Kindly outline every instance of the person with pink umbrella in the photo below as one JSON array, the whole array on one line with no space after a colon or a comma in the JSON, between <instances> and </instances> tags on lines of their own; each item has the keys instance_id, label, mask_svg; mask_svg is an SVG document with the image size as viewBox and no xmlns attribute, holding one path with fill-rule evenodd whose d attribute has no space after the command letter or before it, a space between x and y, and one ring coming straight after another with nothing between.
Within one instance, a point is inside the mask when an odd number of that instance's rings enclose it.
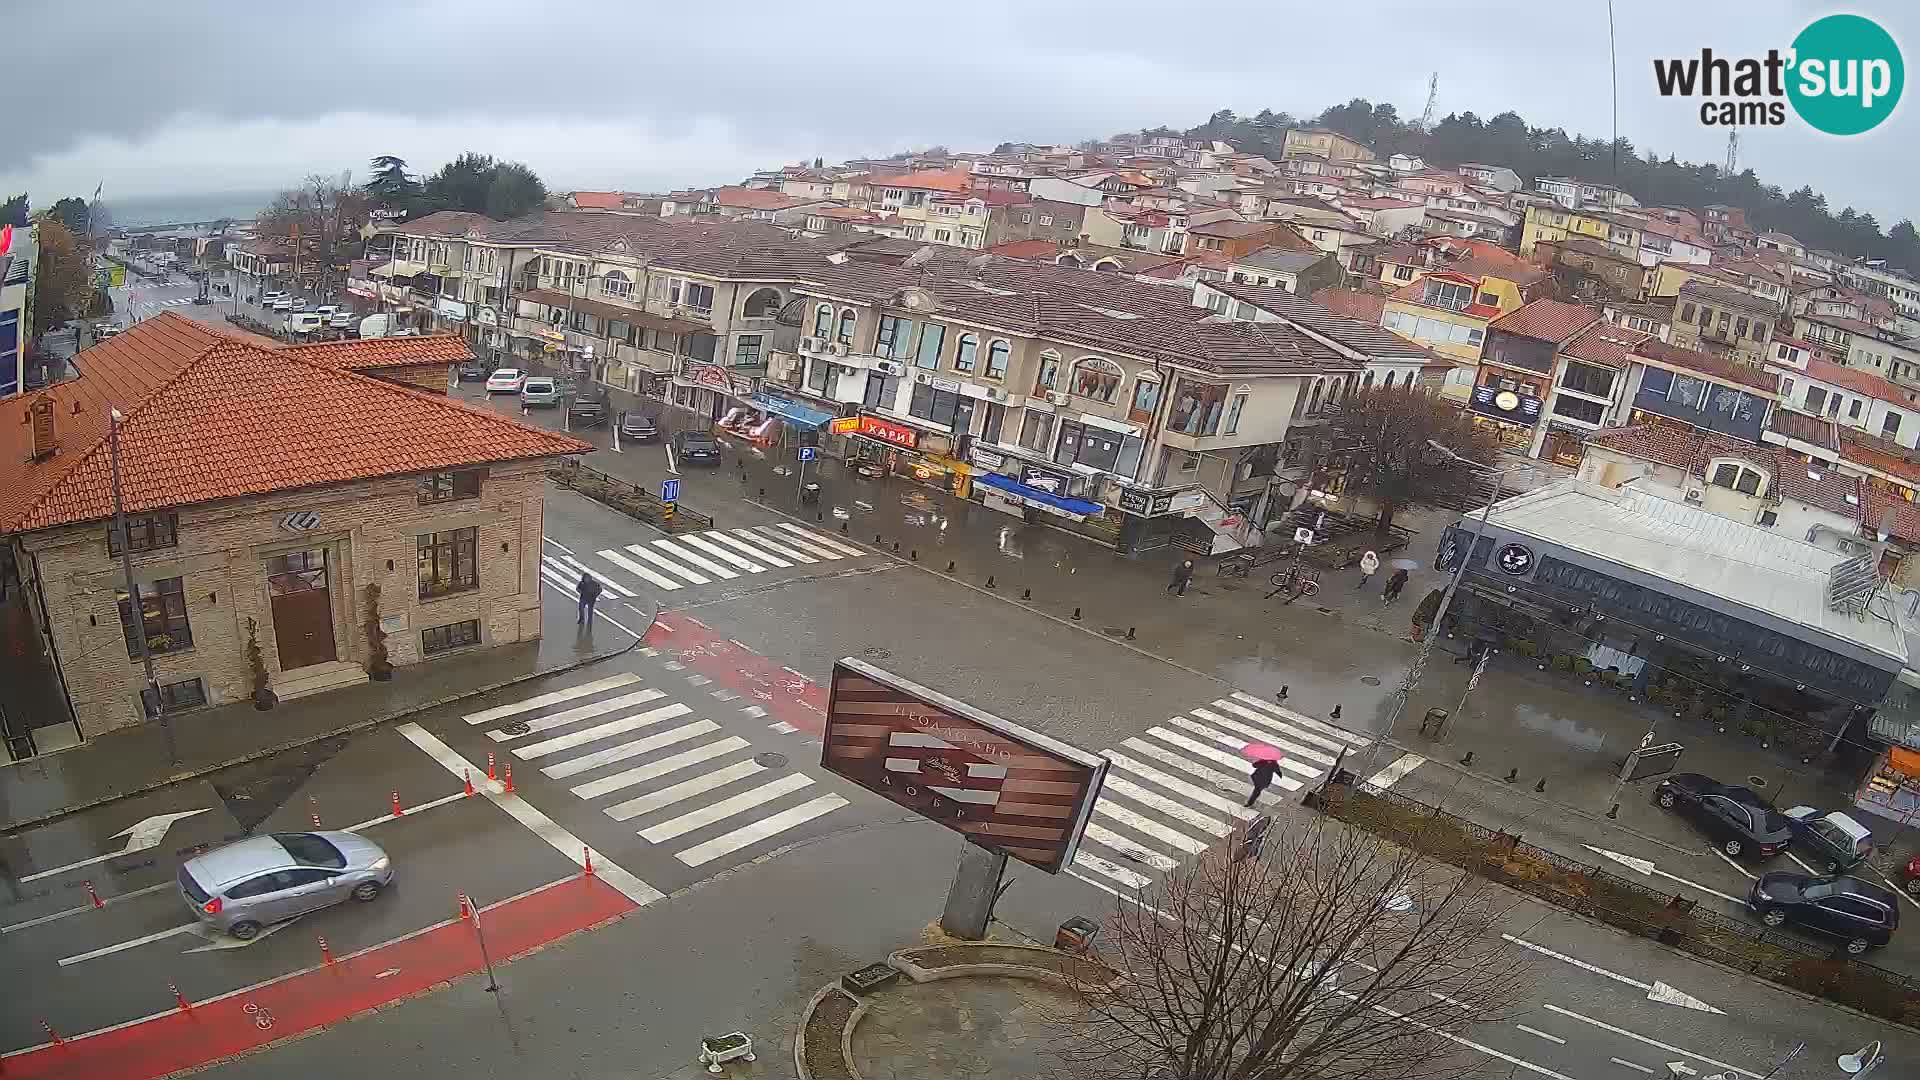
<instances>
[{"instance_id":1,"label":"person with pink umbrella","mask_svg":"<svg viewBox=\"0 0 1920 1080\"><path fill-rule=\"evenodd\" d=\"M1254 761L1251 774L1252 792L1245 806L1251 808L1273 780L1279 769L1279 761L1283 754L1277 747L1259 743L1248 743L1242 749L1244 754Z\"/></svg>"}]
</instances>

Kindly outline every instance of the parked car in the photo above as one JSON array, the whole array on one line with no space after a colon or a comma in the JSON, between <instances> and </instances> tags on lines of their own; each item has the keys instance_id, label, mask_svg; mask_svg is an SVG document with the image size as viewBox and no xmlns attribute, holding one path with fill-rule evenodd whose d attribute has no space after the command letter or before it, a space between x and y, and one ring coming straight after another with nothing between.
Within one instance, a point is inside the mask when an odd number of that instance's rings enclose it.
<instances>
[{"instance_id":1,"label":"parked car","mask_svg":"<svg viewBox=\"0 0 1920 1080\"><path fill-rule=\"evenodd\" d=\"M187 860L176 875L180 893L199 921L241 940L250 940L268 925L352 899L368 903L395 878L391 857L376 844L352 832L328 831L252 836Z\"/></svg>"},{"instance_id":2,"label":"parked car","mask_svg":"<svg viewBox=\"0 0 1920 1080\"><path fill-rule=\"evenodd\" d=\"M494 371L486 380L485 389L487 393L518 393L526 380L526 375L520 369L502 368Z\"/></svg>"},{"instance_id":3,"label":"parked car","mask_svg":"<svg viewBox=\"0 0 1920 1080\"><path fill-rule=\"evenodd\" d=\"M353 330L359 318L350 311L335 311L329 318L328 323L330 328L338 330Z\"/></svg>"},{"instance_id":4,"label":"parked car","mask_svg":"<svg viewBox=\"0 0 1920 1080\"><path fill-rule=\"evenodd\" d=\"M1893 892L1877 884L1849 876L1818 877L1795 872L1779 871L1761 875L1750 889L1747 905L1768 927L1791 925L1836 937L1844 942L1847 951L1856 955L1888 943L1899 922L1899 899Z\"/></svg>"},{"instance_id":5,"label":"parked car","mask_svg":"<svg viewBox=\"0 0 1920 1080\"><path fill-rule=\"evenodd\" d=\"M288 333L298 335L306 335L322 328L325 324L325 320L315 313L307 312L293 312L289 313L284 323L284 330Z\"/></svg>"},{"instance_id":6,"label":"parked car","mask_svg":"<svg viewBox=\"0 0 1920 1080\"><path fill-rule=\"evenodd\" d=\"M1676 773L1662 780L1655 788L1654 801L1664 809L1673 810L1695 822L1727 856L1737 856L1749 851L1763 858L1774 856L1787 847L1793 835L1786 818L1770 808L1750 788L1722 785L1701 773Z\"/></svg>"},{"instance_id":7,"label":"parked car","mask_svg":"<svg viewBox=\"0 0 1920 1080\"><path fill-rule=\"evenodd\" d=\"M304 298L294 298L291 302L291 310L298 312L306 312L308 305L308 301Z\"/></svg>"},{"instance_id":8,"label":"parked car","mask_svg":"<svg viewBox=\"0 0 1920 1080\"><path fill-rule=\"evenodd\" d=\"M295 305L295 301L288 297L282 296L277 299L273 300L269 306L274 312L288 312L296 310Z\"/></svg>"},{"instance_id":9,"label":"parked car","mask_svg":"<svg viewBox=\"0 0 1920 1080\"><path fill-rule=\"evenodd\" d=\"M597 396L574 397L568 405L568 425L572 428L579 428L597 426L606 422L608 418L608 409L605 401Z\"/></svg>"},{"instance_id":10,"label":"parked car","mask_svg":"<svg viewBox=\"0 0 1920 1080\"><path fill-rule=\"evenodd\" d=\"M695 462L717 465L721 463L721 451L718 443L711 434L699 431L684 430L674 433L671 446L682 463Z\"/></svg>"},{"instance_id":11,"label":"parked car","mask_svg":"<svg viewBox=\"0 0 1920 1080\"><path fill-rule=\"evenodd\" d=\"M1902 886L1909 895L1920 897L1920 855L1916 855L1907 862L1900 871Z\"/></svg>"},{"instance_id":12,"label":"parked car","mask_svg":"<svg viewBox=\"0 0 1920 1080\"><path fill-rule=\"evenodd\" d=\"M290 299L289 294L282 290L272 290L265 293L260 296L260 302L264 305L270 305L282 299Z\"/></svg>"},{"instance_id":13,"label":"parked car","mask_svg":"<svg viewBox=\"0 0 1920 1080\"><path fill-rule=\"evenodd\" d=\"M1783 812L1793 834L1792 847L1804 856L1808 864L1833 875L1848 870L1865 860L1873 853L1873 841L1870 831L1853 818L1841 812L1824 813L1810 806L1795 806Z\"/></svg>"},{"instance_id":14,"label":"parked car","mask_svg":"<svg viewBox=\"0 0 1920 1080\"><path fill-rule=\"evenodd\" d=\"M520 392L520 401L524 407L556 407L560 401L560 393L553 379L545 377L524 378Z\"/></svg>"},{"instance_id":15,"label":"parked car","mask_svg":"<svg viewBox=\"0 0 1920 1080\"><path fill-rule=\"evenodd\" d=\"M458 381L467 381L486 380L493 371L486 361L476 359L459 364L456 369Z\"/></svg>"},{"instance_id":16,"label":"parked car","mask_svg":"<svg viewBox=\"0 0 1920 1080\"><path fill-rule=\"evenodd\" d=\"M639 441L651 440L659 437L659 429L657 419L648 413L638 410L630 410L622 415L619 429L621 437Z\"/></svg>"}]
</instances>

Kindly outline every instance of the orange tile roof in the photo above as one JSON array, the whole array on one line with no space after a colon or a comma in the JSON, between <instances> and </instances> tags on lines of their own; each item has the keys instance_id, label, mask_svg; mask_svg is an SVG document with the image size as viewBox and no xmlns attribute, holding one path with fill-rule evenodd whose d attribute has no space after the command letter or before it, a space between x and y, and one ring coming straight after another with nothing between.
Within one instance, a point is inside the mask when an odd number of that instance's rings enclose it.
<instances>
[{"instance_id":1,"label":"orange tile roof","mask_svg":"<svg viewBox=\"0 0 1920 1080\"><path fill-rule=\"evenodd\" d=\"M1651 339L1651 335L1627 329L1602 321L1593 324L1580 332L1562 350L1568 357L1617 368L1625 368L1629 361L1629 354L1637 345Z\"/></svg>"},{"instance_id":2,"label":"orange tile roof","mask_svg":"<svg viewBox=\"0 0 1920 1080\"><path fill-rule=\"evenodd\" d=\"M1842 428L1840 432L1840 455L1842 460L1858 464L1892 476L1896 476L1911 483L1920 484L1920 465L1905 455L1904 448L1893 447L1903 452L1895 453L1875 444L1883 441L1872 436Z\"/></svg>"},{"instance_id":3,"label":"orange tile roof","mask_svg":"<svg viewBox=\"0 0 1920 1080\"><path fill-rule=\"evenodd\" d=\"M347 371L364 371L372 369L412 366L441 366L465 362L474 358L466 342L456 335L442 334L426 336L359 340L353 339L282 347L282 351L296 354L306 360Z\"/></svg>"},{"instance_id":4,"label":"orange tile roof","mask_svg":"<svg viewBox=\"0 0 1920 1080\"><path fill-rule=\"evenodd\" d=\"M41 463L28 460L30 428L12 419L19 403L9 403L0 431L0 535L103 519L112 513L108 410L122 410L121 457L126 508L133 512L409 473L588 452L590 445L561 433L541 430L446 397L354 374L309 358L307 349L268 349L238 340L168 312L78 355L79 378L38 392L55 399L57 451ZM401 338L359 343L374 350Z\"/></svg>"},{"instance_id":5,"label":"orange tile roof","mask_svg":"<svg viewBox=\"0 0 1920 1080\"><path fill-rule=\"evenodd\" d=\"M1378 324L1382 316L1386 299L1383 295L1342 288L1328 287L1314 292L1309 298L1314 302L1338 314Z\"/></svg>"},{"instance_id":6,"label":"orange tile roof","mask_svg":"<svg viewBox=\"0 0 1920 1080\"><path fill-rule=\"evenodd\" d=\"M1879 530L1884 523L1892 527L1886 531L1892 536L1910 543L1920 541L1920 507L1903 498L1868 486L1866 525Z\"/></svg>"},{"instance_id":7,"label":"orange tile roof","mask_svg":"<svg viewBox=\"0 0 1920 1080\"><path fill-rule=\"evenodd\" d=\"M571 194L571 203L578 209L620 209L623 205L623 196L618 192L604 192L576 191Z\"/></svg>"},{"instance_id":8,"label":"orange tile roof","mask_svg":"<svg viewBox=\"0 0 1920 1080\"><path fill-rule=\"evenodd\" d=\"M771 189L757 189L734 186L714 188L714 201L719 205L731 208L743 208L757 210L779 210L801 205L809 200L793 197Z\"/></svg>"},{"instance_id":9,"label":"orange tile roof","mask_svg":"<svg viewBox=\"0 0 1920 1080\"><path fill-rule=\"evenodd\" d=\"M1640 357L1654 360L1752 388L1771 396L1778 395L1778 382L1765 371L1740 362L1697 350L1680 347L1648 336L1631 350Z\"/></svg>"},{"instance_id":10,"label":"orange tile roof","mask_svg":"<svg viewBox=\"0 0 1920 1080\"><path fill-rule=\"evenodd\" d=\"M1809 379L1841 387L1861 395L1896 404L1909 405L1914 402L1914 393L1902 389L1886 379L1861 369L1847 367L1809 356L1803 375Z\"/></svg>"},{"instance_id":11,"label":"orange tile roof","mask_svg":"<svg viewBox=\"0 0 1920 1080\"><path fill-rule=\"evenodd\" d=\"M1057 256L1060 250L1059 244L1051 240L1039 239L1028 239L1003 243L988 249L989 253L1012 258L1051 260Z\"/></svg>"},{"instance_id":12,"label":"orange tile roof","mask_svg":"<svg viewBox=\"0 0 1920 1080\"><path fill-rule=\"evenodd\" d=\"M950 192L966 192L972 187L972 174L963 169L947 170L926 170L891 176L873 176L868 181L869 186L932 190Z\"/></svg>"},{"instance_id":13,"label":"orange tile roof","mask_svg":"<svg viewBox=\"0 0 1920 1080\"><path fill-rule=\"evenodd\" d=\"M1532 301L1492 322L1489 326L1490 331L1496 330L1558 344L1563 343L1580 330L1601 318L1600 312L1590 307L1547 299Z\"/></svg>"}]
</instances>

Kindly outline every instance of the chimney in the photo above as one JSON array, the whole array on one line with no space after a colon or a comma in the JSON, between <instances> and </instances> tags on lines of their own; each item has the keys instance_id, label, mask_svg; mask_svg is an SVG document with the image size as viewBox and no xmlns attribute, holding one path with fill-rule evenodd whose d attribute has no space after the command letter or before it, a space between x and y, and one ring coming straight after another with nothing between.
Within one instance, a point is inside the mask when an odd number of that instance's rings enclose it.
<instances>
[{"instance_id":1,"label":"chimney","mask_svg":"<svg viewBox=\"0 0 1920 1080\"><path fill-rule=\"evenodd\" d=\"M29 404L27 420L32 429L32 443L31 458L36 462L44 460L52 455L57 448L55 433L55 419L56 407L51 395L43 395Z\"/></svg>"}]
</instances>

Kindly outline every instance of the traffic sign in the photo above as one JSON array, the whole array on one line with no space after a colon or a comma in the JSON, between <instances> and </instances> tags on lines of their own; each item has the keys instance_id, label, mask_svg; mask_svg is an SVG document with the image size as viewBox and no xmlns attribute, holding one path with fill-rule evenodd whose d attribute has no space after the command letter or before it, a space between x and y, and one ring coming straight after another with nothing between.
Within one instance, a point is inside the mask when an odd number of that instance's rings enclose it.
<instances>
[{"instance_id":1,"label":"traffic sign","mask_svg":"<svg viewBox=\"0 0 1920 1080\"><path fill-rule=\"evenodd\" d=\"M817 457L817 448L808 446L799 447L799 460L803 462L815 461Z\"/></svg>"},{"instance_id":2,"label":"traffic sign","mask_svg":"<svg viewBox=\"0 0 1920 1080\"><path fill-rule=\"evenodd\" d=\"M669 504L677 502L680 484L680 480L676 478L667 478L662 481L660 491L660 499Z\"/></svg>"}]
</instances>

